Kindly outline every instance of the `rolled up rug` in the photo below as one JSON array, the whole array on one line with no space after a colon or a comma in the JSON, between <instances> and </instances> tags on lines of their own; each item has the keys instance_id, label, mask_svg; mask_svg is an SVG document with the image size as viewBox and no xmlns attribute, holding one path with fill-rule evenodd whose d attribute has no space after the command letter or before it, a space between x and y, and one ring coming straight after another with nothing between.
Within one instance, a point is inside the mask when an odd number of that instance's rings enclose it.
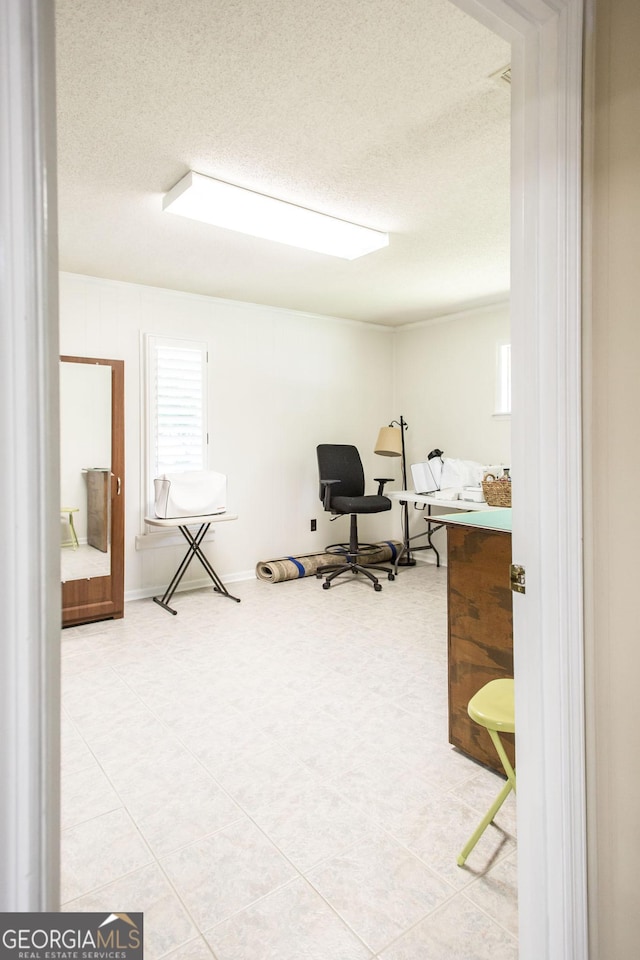
<instances>
[{"instance_id":1,"label":"rolled up rug","mask_svg":"<svg viewBox=\"0 0 640 960\"><path fill-rule=\"evenodd\" d=\"M284 557L272 560L260 561L256 566L256 577L261 580L273 583L302 578L315 574L318 568L323 565L341 563L340 555L329 553ZM389 561L394 564L402 549L402 543L398 541L386 541L376 544L380 550L366 554L366 563L377 563Z\"/></svg>"}]
</instances>

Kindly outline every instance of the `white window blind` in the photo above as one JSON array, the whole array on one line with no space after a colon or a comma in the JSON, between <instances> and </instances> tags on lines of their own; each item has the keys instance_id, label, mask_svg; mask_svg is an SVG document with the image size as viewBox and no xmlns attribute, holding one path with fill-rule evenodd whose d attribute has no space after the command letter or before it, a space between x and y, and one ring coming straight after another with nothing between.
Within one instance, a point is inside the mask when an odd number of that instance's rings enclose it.
<instances>
[{"instance_id":1,"label":"white window blind","mask_svg":"<svg viewBox=\"0 0 640 960\"><path fill-rule=\"evenodd\" d=\"M148 493L153 499L153 479L165 473L207 469L207 422L206 375L207 353L206 343L167 339L149 336L147 340L147 373L148 391L147 418L148 430Z\"/></svg>"}]
</instances>

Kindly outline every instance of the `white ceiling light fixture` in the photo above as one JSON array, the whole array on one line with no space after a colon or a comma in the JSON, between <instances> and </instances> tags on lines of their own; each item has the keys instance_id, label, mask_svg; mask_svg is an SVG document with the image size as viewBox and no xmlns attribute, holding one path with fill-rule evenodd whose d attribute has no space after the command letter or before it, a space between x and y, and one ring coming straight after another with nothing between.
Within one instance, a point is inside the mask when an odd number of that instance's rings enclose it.
<instances>
[{"instance_id":1,"label":"white ceiling light fixture","mask_svg":"<svg viewBox=\"0 0 640 960\"><path fill-rule=\"evenodd\" d=\"M345 259L352 260L388 246L389 238L387 233L351 223L190 171L163 198L163 210L230 230Z\"/></svg>"}]
</instances>

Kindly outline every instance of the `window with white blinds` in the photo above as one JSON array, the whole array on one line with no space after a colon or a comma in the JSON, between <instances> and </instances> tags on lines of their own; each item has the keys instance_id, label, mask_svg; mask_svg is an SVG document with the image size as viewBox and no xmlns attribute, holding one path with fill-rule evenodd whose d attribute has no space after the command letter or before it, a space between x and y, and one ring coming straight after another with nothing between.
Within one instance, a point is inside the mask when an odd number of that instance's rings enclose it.
<instances>
[{"instance_id":1,"label":"window with white blinds","mask_svg":"<svg viewBox=\"0 0 640 960\"><path fill-rule=\"evenodd\" d=\"M147 374L148 494L153 502L153 479L165 473L174 473L207 468L207 398L206 393L207 345L202 342L169 339L147 336Z\"/></svg>"}]
</instances>

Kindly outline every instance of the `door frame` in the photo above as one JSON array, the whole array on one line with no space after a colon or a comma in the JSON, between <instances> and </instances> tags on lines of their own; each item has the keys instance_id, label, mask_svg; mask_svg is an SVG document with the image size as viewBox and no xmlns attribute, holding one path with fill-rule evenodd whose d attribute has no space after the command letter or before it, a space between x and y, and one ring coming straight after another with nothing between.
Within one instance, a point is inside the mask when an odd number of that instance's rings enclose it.
<instances>
[{"instance_id":1,"label":"door frame","mask_svg":"<svg viewBox=\"0 0 640 960\"><path fill-rule=\"evenodd\" d=\"M512 465L514 478L513 557L526 568L527 594L514 597L515 664L519 765L519 879L521 960L586 960L587 946L582 600L581 351L580 294L582 31L584 0L451 0L462 9L512 43L512 359L514 376ZM9 535L0 559L0 578L10 589L0 611L3 634L0 687L4 736L0 741L0 775L5 786L0 799L1 900L0 910L57 910L59 857L58 808L59 774L59 666L54 639L59 629L57 350L57 252L56 248L54 35L53 6L48 0L4 0L0 8L0 101L0 192L0 232L10 240L1 284L3 315L15 321L2 328L0 440L10 466L0 473L0 494L23 524L19 537Z\"/></svg>"},{"instance_id":2,"label":"door frame","mask_svg":"<svg viewBox=\"0 0 640 960\"><path fill-rule=\"evenodd\" d=\"M60 657L60 584L57 193L56 189L54 4L47 0L3 0L0 7L0 443L4 463L0 475L0 501L4 505L3 548L0 552L0 579L3 589L0 622L0 912L50 911L59 909Z\"/></svg>"},{"instance_id":3,"label":"door frame","mask_svg":"<svg viewBox=\"0 0 640 960\"><path fill-rule=\"evenodd\" d=\"M526 595L514 594L514 662L518 756L518 875L521 960L585 960L588 956L585 753L582 514L581 245L581 187L584 0L452 0L459 7L512 43L511 279L512 381L513 560L526 568Z\"/></svg>"}]
</instances>

